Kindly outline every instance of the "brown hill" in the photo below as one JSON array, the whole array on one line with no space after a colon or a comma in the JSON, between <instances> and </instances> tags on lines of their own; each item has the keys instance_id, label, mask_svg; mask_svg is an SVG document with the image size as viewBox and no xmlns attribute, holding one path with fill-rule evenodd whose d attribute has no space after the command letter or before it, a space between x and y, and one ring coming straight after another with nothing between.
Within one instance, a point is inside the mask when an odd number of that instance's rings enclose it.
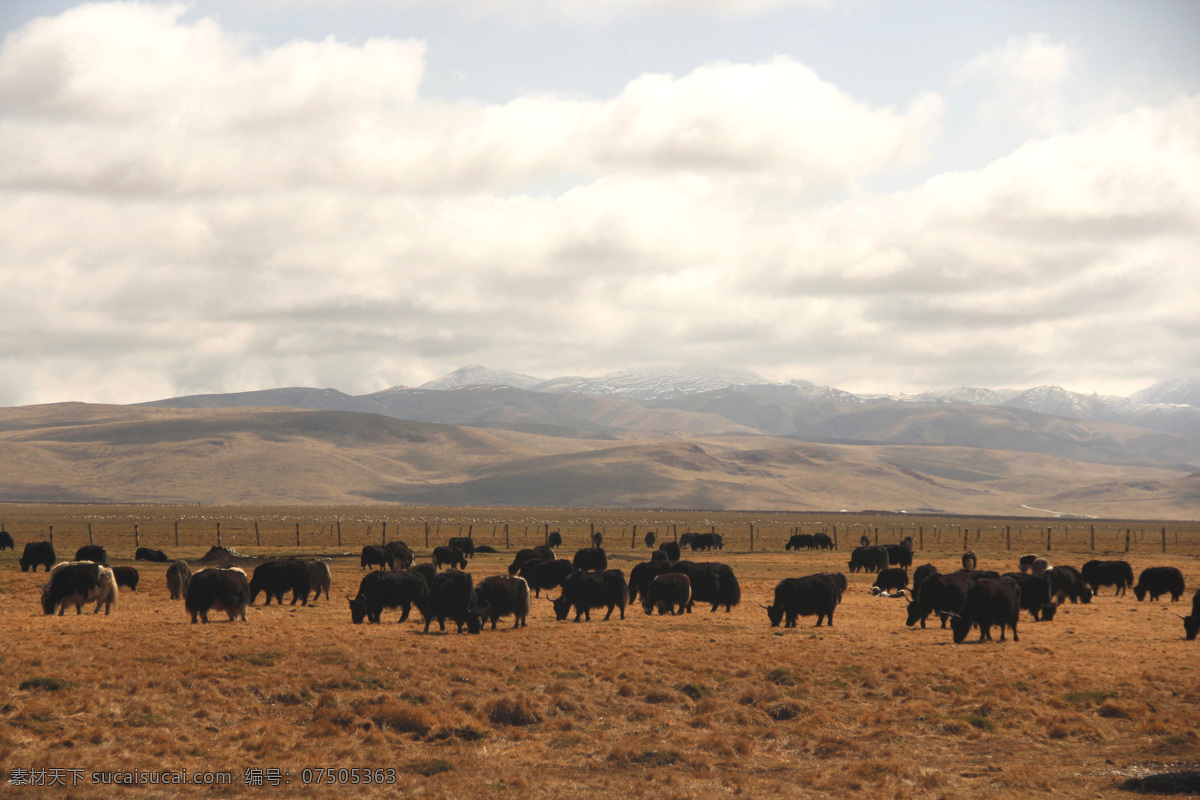
<instances>
[{"instance_id":1,"label":"brown hill","mask_svg":"<svg viewBox=\"0 0 1200 800\"><path fill-rule=\"evenodd\" d=\"M0 409L0 500L24 502L125 502L269 504L397 503L447 505L570 506L702 509L937 509L960 513L1021 514L1023 507L1072 514L1150 518L1195 518L1200 507L1197 479L1164 469L1102 465L1048 455L950 446L811 444L785 438L752 435L687 437L663 433L618 441L411 422L375 414L281 409L173 409L75 404Z\"/></svg>"}]
</instances>

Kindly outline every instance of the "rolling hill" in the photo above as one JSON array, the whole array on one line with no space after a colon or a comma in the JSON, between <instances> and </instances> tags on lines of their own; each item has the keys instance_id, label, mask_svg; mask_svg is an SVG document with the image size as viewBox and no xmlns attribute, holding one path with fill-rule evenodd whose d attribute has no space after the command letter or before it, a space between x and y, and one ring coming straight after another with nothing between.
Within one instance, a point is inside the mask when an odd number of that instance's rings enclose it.
<instances>
[{"instance_id":1,"label":"rolling hill","mask_svg":"<svg viewBox=\"0 0 1200 800\"><path fill-rule=\"evenodd\" d=\"M453 505L530 505L698 509L895 510L930 508L963 513L1021 514L1023 506L1074 514L1152 518L1194 518L1200 505L1200 478L1160 466L1108 464L1068 459L1057 455L959 445L817 443L732 429L702 434L633 430L623 414L646 420L626 406L583 406L619 436L549 436L506 428L463 427L399 419L375 412L265 408L156 408L69 404L0 409L0 499L11 502L119 502L233 504L337 504L366 502ZM681 421L709 420L706 412L674 412ZM556 410L568 420L581 413L576 405Z\"/></svg>"}]
</instances>

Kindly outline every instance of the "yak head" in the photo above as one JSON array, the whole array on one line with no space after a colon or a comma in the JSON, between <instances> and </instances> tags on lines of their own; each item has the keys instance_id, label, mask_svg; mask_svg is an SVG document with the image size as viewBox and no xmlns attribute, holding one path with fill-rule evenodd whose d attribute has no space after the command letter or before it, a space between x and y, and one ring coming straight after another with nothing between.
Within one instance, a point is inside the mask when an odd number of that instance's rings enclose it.
<instances>
[{"instance_id":1,"label":"yak head","mask_svg":"<svg viewBox=\"0 0 1200 800\"><path fill-rule=\"evenodd\" d=\"M1142 602L1145 598L1147 594L1147 589L1139 585L1140 586L1134 587L1134 591L1138 602Z\"/></svg>"},{"instance_id":2,"label":"yak head","mask_svg":"<svg viewBox=\"0 0 1200 800\"><path fill-rule=\"evenodd\" d=\"M353 598L347 595L353 623L360 624L367 615L367 601L361 596Z\"/></svg>"},{"instance_id":3,"label":"yak head","mask_svg":"<svg viewBox=\"0 0 1200 800\"><path fill-rule=\"evenodd\" d=\"M1183 617L1186 637L1187 640L1195 640L1200 630L1200 614L1194 614L1187 617Z\"/></svg>"},{"instance_id":4,"label":"yak head","mask_svg":"<svg viewBox=\"0 0 1200 800\"><path fill-rule=\"evenodd\" d=\"M1052 603L1042 604L1040 611L1040 621L1047 622L1052 621L1058 609L1058 604Z\"/></svg>"},{"instance_id":5,"label":"yak head","mask_svg":"<svg viewBox=\"0 0 1200 800\"><path fill-rule=\"evenodd\" d=\"M655 608L655 606L651 601L646 592L642 592L641 602L645 615L652 615ZM660 615L662 612L660 609Z\"/></svg>"},{"instance_id":6,"label":"yak head","mask_svg":"<svg viewBox=\"0 0 1200 800\"><path fill-rule=\"evenodd\" d=\"M972 622L967 618L961 615L951 615L951 625L954 643L958 644L963 642L968 634L972 627Z\"/></svg>"},{"instance_id":7,"label":"yak head","mask_svg":"<svg viewBox=\"0 0 1200 800\"><path fill-rule=\"evenodd\" d=\"M557 621L562 621L566 619L571 608L572 604L565 596L561 596L553 601L553 605Z\"/></svg>"},{"instance_id":8,"label":"yak head","mask_svg":"<svg viewBox=\"0 0 1200 800\"><path fill-rule=\"evenodd\" d=\"M784 615L784 610L783 606L778 604L771 606L762 606L767 612L771 627L778 627L782 620Z\"/></svg>"},{"instance_id":9,"label":"yak head","mask_svg":"<svg viewBox=\"0 0 1200 800\"><path fill-rule=\"evenodd\" d=\"M920 621L922 615L919 604L916 601L907 603L907 614L906 625L909 627L913 627L916 623Z\"/></svg>"}]
</instances>

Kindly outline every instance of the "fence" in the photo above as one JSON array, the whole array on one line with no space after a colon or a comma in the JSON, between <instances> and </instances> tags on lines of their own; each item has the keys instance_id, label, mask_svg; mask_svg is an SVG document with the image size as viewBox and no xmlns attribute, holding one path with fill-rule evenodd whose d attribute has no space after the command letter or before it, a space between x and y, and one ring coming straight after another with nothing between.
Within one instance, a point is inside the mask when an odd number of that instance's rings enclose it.
<instances>
[{"instance_id":1,"label":"fence","mask_svg":"<svg viewBox=\"0 0 1200 800\"><path fill-rule=\"evenodd\" d=\"M873 544L891 544L910 536L917 552L994 551L1200 555L1200 522L1161 522L946 518L898 519L894 516L830 515L822 519L810 515L680 512L673 518L671 512L618 514L609 511L575 512L558 516L550 509L544 517L498 513L490 517L465 508L458 514L339 514L325 510L279 514L246 515L211 513L151 514L128 512L70 513L56 507L40 508L35 515L14 514L0 523L0 528L14 537L19 552L24 542L51 539L63 558L84 544L103 544L114 557L132 556L137 547L194 552L220 545L253 555L257 551L356 552L364 545L400 540L420 553L460 535L502 551L541 545L552 531L562 536L564 550L587 546L598 533L609 553L646 550L645 535L653 532L656 545L690 533L716 533L722 535L726 551L782 551L791 535L825 533L844 551L866 540Z\"/></svg>"}]
</instances>

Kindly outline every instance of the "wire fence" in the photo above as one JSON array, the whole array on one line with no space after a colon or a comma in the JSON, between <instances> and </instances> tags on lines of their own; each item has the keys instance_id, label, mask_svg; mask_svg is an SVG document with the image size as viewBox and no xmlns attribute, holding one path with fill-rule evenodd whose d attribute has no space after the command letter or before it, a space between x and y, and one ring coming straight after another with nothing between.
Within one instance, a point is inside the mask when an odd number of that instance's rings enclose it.
<instances>
[{"instance_id":1,"label":"wire fence","mask_svg":"<svg viewBox=\"0 0 1200 800\"><path fill-rule=\"evenodd\" d=\"M18 554L25 542L51 540L62 559L83 545L99 544L114 558L132 558L137 547L193 553L218 545L249 555L285 552L357 553L363 545L402 541L419 554L447 542L452 537L466 537L500 551L512 551L545 543L553 532L561 537L565 552L591 545L597 535L609 553L646 551L648 539L654 547L668 541L688 541L689 534L718 534L725 552L784 551L794 535L823 533L841 551L863 544L893 544L909 538L916 552L997 551L1200 555L1200 521L1062 520L928 517L917 519L887 515L762 514L723 512L632 512L622 515L609 511L557 513L550 509L518 514L503 510L491 515L471 509L422 515L407 509L404 515L377 510L342 513L331 509L244 513L227 509L183 510L179 513L149 513L139 509L68 510L55 507L2 509L1 530L12 537Z\"/></svg>"}]
</instances>

